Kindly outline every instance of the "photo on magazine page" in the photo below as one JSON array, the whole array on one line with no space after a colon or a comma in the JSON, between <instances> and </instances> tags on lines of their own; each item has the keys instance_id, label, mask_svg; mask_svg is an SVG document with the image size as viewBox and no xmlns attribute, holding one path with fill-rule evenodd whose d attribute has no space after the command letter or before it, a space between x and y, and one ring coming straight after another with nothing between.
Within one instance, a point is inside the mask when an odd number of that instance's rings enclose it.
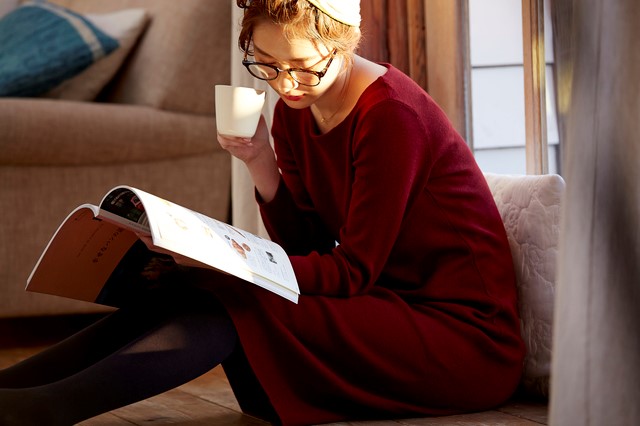
<instances>
[{"instance_id":1,"label":"photo on magazine page","mask_svg":"<svg viewBox=\"0 0 640 426\"><path fill-rule=\"evenodd\" d=\"M148 227L148 221L144 206L141 200L134 192L127 188L118 188L113 190L105 196L99 208L146 227Z\"/></svg>"}]
</instances>

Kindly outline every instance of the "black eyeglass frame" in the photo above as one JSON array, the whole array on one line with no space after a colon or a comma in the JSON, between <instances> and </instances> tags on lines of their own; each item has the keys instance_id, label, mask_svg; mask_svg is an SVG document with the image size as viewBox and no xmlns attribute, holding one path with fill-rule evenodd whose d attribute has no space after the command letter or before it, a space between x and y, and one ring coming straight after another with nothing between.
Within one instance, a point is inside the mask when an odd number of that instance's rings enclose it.
<instances>
[{"instance_id":1,"label":"black eyeglass frame","mask_svg":"<svg viewBox=\"0 0 640 426\"><path fill-rule=\"evenodd\" d=\"M334 49L330 55L329 61L321 71L316 71L304 68L295 68L281 69L275 66L275 65L252 61L248 60L246 52L242 64L253 77L265 81L272 81L278 78L281 72L287 72L292 79L301 85L309 87L314 87L319 85L322 79L328 71L331 64L337 53L337 49ZM264 78L253 73L249 67L256 65L267 67L274 70L277 74L272 78ZM295 76L296 72L308 73L317 77L319 81L315 84L307 84L299 81Z\"/></svg>"}]
</instances>

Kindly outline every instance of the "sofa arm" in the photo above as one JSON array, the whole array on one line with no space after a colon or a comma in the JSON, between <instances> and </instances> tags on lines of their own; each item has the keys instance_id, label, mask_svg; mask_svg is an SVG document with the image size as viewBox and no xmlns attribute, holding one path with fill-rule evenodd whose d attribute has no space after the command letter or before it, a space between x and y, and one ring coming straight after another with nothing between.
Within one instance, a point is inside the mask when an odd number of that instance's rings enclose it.
<instances>
[{"instance_id":1,"label":"sofa arm","mask_svg":"<svg viewBox=\"0 0 640 426\"><path fill-rule=\"evenodd\" d=\"M156 161L164 159L193 156L221 150L216 138L215 117L206 115L194 115L163 111L143 106L101 103L89 103L40 99L6 98L0 100L0 165L83 165Z\"/></svg>"},{"instance_id":2,"label":"sofa arm","mask_svg":"<svg viewBox=\"0 0 640 426\"><path fill-rule=\"evenodd\" d=\"M214 117L210 115L195 115L165 112L147 107L130 105L71 102L55 100L5 98L0 100L0 198L4 214L0 229L0 270L0 317L65 314L103 309L90 304L24 291L26 281L34 265L63 218L79 204L97 201L108 189L121 184L132 185L212 217L227 221L230 207L230 155L217 144Z\"/></svg>"}]
</instances>

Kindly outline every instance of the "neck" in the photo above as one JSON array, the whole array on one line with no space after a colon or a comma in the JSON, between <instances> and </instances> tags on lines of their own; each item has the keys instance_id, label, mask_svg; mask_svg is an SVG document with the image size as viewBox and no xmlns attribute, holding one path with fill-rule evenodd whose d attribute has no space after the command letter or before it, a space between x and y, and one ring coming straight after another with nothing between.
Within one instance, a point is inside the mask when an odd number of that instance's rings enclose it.
<instances>
[{"instance_id":1,"label":"neck","mask_svg":"<svg viewBox=\"0 0 640 426\"><path fill-rule=\"evenodd\" d=\"M349 68L340 74L340 78L334 83L327 97L320 102L317 102L312 106L319 122L325 124L329 124L339 118L344 107L348 96L349 84L351 73L351 68Z\"/></svg>"}]
</instances>

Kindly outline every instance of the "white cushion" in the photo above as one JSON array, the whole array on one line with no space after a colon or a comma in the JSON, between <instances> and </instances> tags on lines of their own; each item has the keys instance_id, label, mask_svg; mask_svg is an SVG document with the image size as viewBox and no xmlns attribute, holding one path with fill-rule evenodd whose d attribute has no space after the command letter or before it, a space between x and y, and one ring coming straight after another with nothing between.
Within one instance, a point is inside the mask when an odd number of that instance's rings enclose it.
<instances>
[{"instance_id":1,"label":"white cushion","mask_svg":"<svg viewBox=\"0 0 640 426\"><path fill-rule=\"evenodd\" d=\"M486 178L504 223L512 253L517 280L522 334L527 348L522 383L525 390L536 395L548 397L551 362L551 352L556 269L560 223L561 203L565 188L564 180L558 175L502 175L486 173Z\"/></svg>"}]
</instances>

